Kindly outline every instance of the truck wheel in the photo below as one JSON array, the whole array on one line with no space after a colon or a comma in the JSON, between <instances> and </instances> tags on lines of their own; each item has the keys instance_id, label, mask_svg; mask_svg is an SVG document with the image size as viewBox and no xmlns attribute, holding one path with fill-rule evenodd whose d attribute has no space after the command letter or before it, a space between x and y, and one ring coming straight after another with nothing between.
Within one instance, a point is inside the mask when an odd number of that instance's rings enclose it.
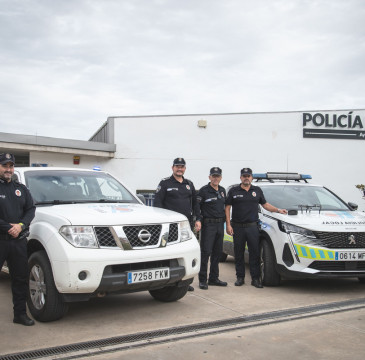
<instances>
[{"instance_id":1,"label":"truck wheel","mask_svg":"<svg viewBox=\"0 0 365 360\"><path fill-rule=\"evenodd\" d=\"M358 279L360 283L365 283L365 278L363 277L359 277Z\"/></svg>"},{"instance_id":2,"label":"truck wheel","mask_svg":"<svg viewBox=\"0 0 365 360\"><path fill-rule=\"evenodd\" d=\"M271 245L266 240L262 240L260 247L260 262L261 274L263 285L268 286L276 286L280 285L281 278L275 268L276 262L274 251Z\"/></svg>"},{"instance_id":3,"label":"truck wheel","mask_svg":"<svg viewBox=\"0 0 365 360\"><path fill-rule=\"evenodd\" d=\"M63 317L66 313L68 309L68 304L64 303L61 296L55 286L51 266L45 251L37 251L31 255L28 262L29 264L29 289L27 299L27 304L32 315L37 321L47 322L57 320Z\"/></svg>"},{"instance_id":4,"label":"truck wheel","mask_svg":"<svg viewBox=\"0 0 365 360\"><path fill-rule=\"evenodd\" d=\"M186 294L188 290L189 284L180 287L176 286L167 286L161 289L153 290L148 291L150 292L151 296L157 300L164 302L171 302L176 301L184 297Z\"/></svg>"},{"instance_id":5,"label":"truck wheel","mask_svg":"<svg viewBox=\"0 0 365 360\"><path fill-rule=\"evenodd\" d=\"M225 253L223 251L220 257L220 260L219 261L223 263L224 262L226 262L228 255Z\"/></svg>"}]
</instances>

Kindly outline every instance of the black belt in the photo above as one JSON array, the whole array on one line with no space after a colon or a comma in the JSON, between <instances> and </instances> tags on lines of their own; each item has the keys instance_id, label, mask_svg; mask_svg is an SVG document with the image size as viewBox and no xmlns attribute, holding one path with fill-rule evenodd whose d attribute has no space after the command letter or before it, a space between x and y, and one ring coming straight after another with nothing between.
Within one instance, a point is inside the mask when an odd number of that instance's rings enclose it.
<instances>
[{"instance_id":1,"label":"black belt","mask_svg":"<svg viewBox=\"0 0 365 360\"><path fill-rule=\"evenodd\" d=\"M225 218L203 218L203 223L220 223L225 222Z\"/></svg>"},{"instance_id":2,"label":"black belt","mask_svg":"<svg viewBox=\"0 0 365 360\"><path fill-rule=\"evenodd\" d=\"M258 222L243 223L237 222L231 222L232 227L240 227L244 228L256 226L258 225Z\"/></svg>"}]
</instances>

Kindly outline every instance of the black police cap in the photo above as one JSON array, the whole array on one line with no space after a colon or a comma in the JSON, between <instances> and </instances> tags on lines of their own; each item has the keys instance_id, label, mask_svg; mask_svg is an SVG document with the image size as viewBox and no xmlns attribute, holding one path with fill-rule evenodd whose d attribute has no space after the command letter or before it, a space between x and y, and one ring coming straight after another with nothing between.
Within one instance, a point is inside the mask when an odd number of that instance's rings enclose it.
<instances>
[{"instance_id":1,"label":"black police cap","mask_svg":"<svg viewBox=\"0 0 365 360\"><path fill-rule=\"evenodd\" d=\"M214 167L210 169L210 173L211 177L213 175L222 175L222 170L218 167Z\"/></svg>"},{"instance_id":2,"label":"black police cap","mask_svg":"<svg viewBox=\"0 0 365 360\"><path fill-rule=\"evenodd\" d=\"M244 168L242 169L241 170L241 176L244 175L252 175L252 170L249 168Z\"/></svg>"},{"instance_id":3,"label":"black police cap","mask_svg":"<svg viewBox=\"0 0 365 360\"><path fill-rule=\"evenodd\" d=\"M3 165L10 162L14 164L15 164L15 158L13 154L7 153L1 153L0 156L0 164L4 164Z\"/></svg>"},{"instance_id":4,"label":"black police cap","mask_svg":"<svg viewBox=\"0 0 365 360\"><path fill-rule=\"evenodd\" d=\"M185 166L186 164L186 163L184 159L185 158L176 158L175 160L174 158L173 165L174 166L180 165Z\"/></svg>"}]
</instances>

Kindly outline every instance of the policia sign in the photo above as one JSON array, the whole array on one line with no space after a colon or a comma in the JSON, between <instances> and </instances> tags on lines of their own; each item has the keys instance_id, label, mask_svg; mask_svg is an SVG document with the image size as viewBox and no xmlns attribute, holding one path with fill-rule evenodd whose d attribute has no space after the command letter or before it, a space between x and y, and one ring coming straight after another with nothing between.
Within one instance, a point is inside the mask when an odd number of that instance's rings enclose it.
<instances>
[{"instance_id":1,"label":"policia sign","mask_svg":"<svg viewBox=\"0 0 365 360\"><path fill-rule=\"evenodd\" d=\"M303 113L303 138L329 138L344 139L365 140L365 130L363 125L363 121L360 115L354 113L354 111L351 111L346 114L330 113Z\"/></svg>"}]
</instances>

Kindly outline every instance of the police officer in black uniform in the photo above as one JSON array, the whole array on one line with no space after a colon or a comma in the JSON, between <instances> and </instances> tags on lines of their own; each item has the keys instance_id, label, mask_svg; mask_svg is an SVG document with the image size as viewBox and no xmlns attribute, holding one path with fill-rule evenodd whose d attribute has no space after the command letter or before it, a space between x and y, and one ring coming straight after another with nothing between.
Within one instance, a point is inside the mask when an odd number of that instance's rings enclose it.
<instances>
[{"instance_id":1,"label":"police officer in black uniform","mask_svg":"<svg viewBox=\"0 0 365 360\"><path fill-rule=\"evenodd\" d=\"M283 209L279 209L267 202L260 187L251 185L253 178L251 168L243 168L241 171L241 184L230 189L226 201L226 226L228 235L233 235L235 259L236 275L237 279L234 286L242 286L244 282L245 273L244 254L246 243L247 242L249 253L249 260L251 279L251 285L257 288L263 288L260 273L259 239L258 216L258 208L259 204L268 211L286 214L287 210ZM231 207L232 209L232 221L230 215Z\"/></svg>"},{"instance_id":2,"label":"police officer in black uniform","mask_svg":"<svg viewBox=\"0 0 365 360\"><path fill-rule=\"evenodd\" d=\"M15 161L14 155L7 153L2 153L0 156L0 269L6 260L11 278L13 301L14 317L13 322L28 326L34 325L34 321L27 316L26 309L26 300L28 289L28 272L27 241L26 236L28 232L27 230L35 215L35 207L29 191L26 186L12 179Z\"/></svg>"},{"instance_id":3,"label":"police officer in black uniform","mask_svg":"<svg viewBox=\"0 0 365 360\"><path fill-rule=\"evenodd\" d=\"M194 215L196 215L199 210L196 200L196 191L192 182L183 176L186 169L186 161L182 158L176 158L173 162L172 168L173 174L169 177L162 179L157 187L154 202L154 206L178 212L184 215L188 218L192 229L194 228ZM200 229L200 222L195 223L195 228L198 232ZM195 289L191 286L187 290L192 291Z\"/></svg>"},{"instance_id":4,"label":"police officer in black uniform","mask_svg":"<svg viewBox=\"0 0 365 360\"><path fill-rule=\"evenodd\" d=\"M209 285L220 286L227 286L227 282L224 282L219 279L219 263L223 248L224 227L225 217L225 205L226 193L225 188L219 185L222 178L222 170L218 167L210 168L209 183L201 188L197 195L197 201L200 206L201 211L197 218L202 223L201 230L201 239L200 243L201 249L201 265L199 275L199 285L200 289L207 290ZM210 269L208 283L207 282L207 272L209 256L210 258Z\"/></svg>"}]
</instances>

